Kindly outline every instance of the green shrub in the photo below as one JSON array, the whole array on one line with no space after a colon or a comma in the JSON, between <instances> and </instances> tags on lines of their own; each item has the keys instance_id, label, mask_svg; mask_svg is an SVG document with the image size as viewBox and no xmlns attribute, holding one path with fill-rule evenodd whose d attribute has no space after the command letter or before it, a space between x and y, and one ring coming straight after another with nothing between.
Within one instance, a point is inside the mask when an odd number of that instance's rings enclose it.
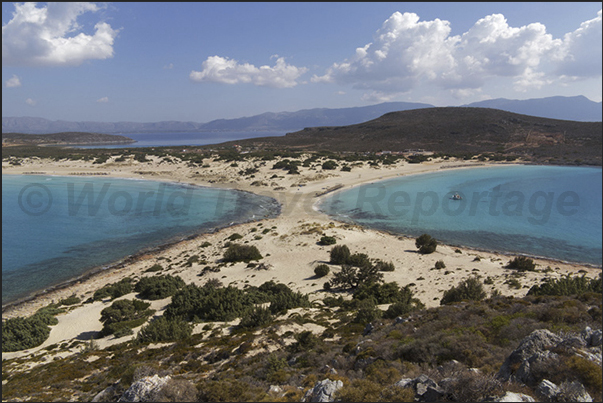
<instances>
[{"instance_id":1,"label":"green shrub","mask_svg":"<svg viewBox=\"0 0 603 403\"><path fill-rule=\"evenodd\" d=\"M557 279L546 279L544 284L532 286L526 295L553 295L558 296L581 295L590 292L603 293L602 284L602 276L600 274L598 279L590 279L584 276L578 277L573 277L568 274L567 276Z\"/></svg>"},{"instance_id":2,"label":"green shrub","mask_svg":"<svg viewBox=\"0 0 603 403\"><path fill-rule=\"evenodd\" d=\"M52 314L58 310L42 308L33 315L27 318L19 317L8 319L2 323L2 351L7 352L18 351L38 346L44 342L48 337L50 333L50 326L55 325L59 322Z\"/></svg>"},{"instance_id":3,"label":"green shrub","mask_svg":"<svg viewBox=\"0 0 603 403\"><path fill-rule=\"evenodd\" d=\"M101 311L101 317L100 321L104 324L101 332L102 337L114 334L118 337L124 336L131 333L132 328L142 325L155 311L147 308L149 308L150 304L139 300L120 300L114 302L111 306L106 308ZM130 330L129 333L126 329Z\"/></svg>"},{"instance_id":4,"label":"green shrub","mask_svg":"<svg viewBox=\"0 0 603 403\"><path fill-rule=\"evenodd\" d=\"M380 260L378 261L377 261L375 265L376 265L378 271L389 272L393 272L395 269L395 267L393 263L391 262L385 262Z\"/></svg>"},{"instance_id":5,"label":"green shrub","mask_svg":"<svg viewBox=\"0 0 603 403\"><path fill-rule=\"evenodd\" d=\"M338 164L335 161L331 160L327 160L329 161L325 161L322 165L322 169L325 170L332 170L336 169Z\"/></svg>"},{"instance_id":6,"label":"green shrub","mask_svg":"<svg viewBox=\"0 0 603 403\"><path fill-rule=\"evenodd\" d=\"M331 236L322 236L319 241L319 245L332 245L336 244L336 238Z\"/></svg>"},{"instance_id":7,"label":"green shrub","mask_svg":"<svg viewBox=\"0 0 603 403\"><path fill-rule=\"evenodd\" d=\"M132 279L128 278L124 278L118 282L109 284L95 291L93 296L93 300L96 301L104 299L108 297L112 300L114 299L130 293L133 291L132 283Z\"/></svg>"},{"instance_id":8,"label":"green shrub","mask_svg":"<svg viewBox=\"0 0 603 403\"><path fill-rule=\"evenodd\" d=\"M255 307L247 312L243 317L239 323L239 327L249 329L265 326L271 323L273 319L270 309L265 308L261 307Z\"/></svg>"},{"instance_id":9,"label":"green shrub","mask_svg":"<svg viewBox=\"0 0 603 403\"><path fill-rule=\"evenodd\" d=\"M345 263L351 266L357 267L360 268L372 266L369 258L367 254L361 253L356 253L354 254L350 255L346 262Z\"/></svg>"},{"instance_id":10,"label":"green shrub","mask_svg":"<svg viewBox=\"0 0 603 403\"><path fill-rule=\"evenodd\" d=\"M238 233L235 233L231 235L226 239L230 239L228 240L233 241L240 239L244 238L243 237L242 235Z\"/></svg>"},{"instance_id":11,"label":"green shrub","mask_svg":"<svg viewBox=\"0 0 603 403\"><path fill-rule=\"evenodd\" d=\"M369 285L369 284L382 281L383 276L377 269L377 267L372 265L360 267L355 267L345 264L344 264L339 272L333 273L333 277L330 283L331 286L345 289L355 289L361 284Z\"/></svg>"},{"instance_id":12,"label":"green shrub","mask_svg":"<svg viewBox=\"0 0 603 403\"><path fill-rule=\"evenodd\" d=\"M349 248L345 245L339 245L332 248L330 252L330 264L346 264L351 254Z\"/></svg>"},{"instance_id":13,"label":"green shrub","mask_svg":"<svg viewBox=\"0 0 603 403\"><path fill-rule=\"evenodd\" d=\"M353 320L354 323L366 324L371 322L382 317L383 312L377 308L372 300L368 299L369 300L364 300L359 303L359 309L356 315Z\"/></svg>"},{"instance_id":14,"label":"green shrub","mask_svg":"<svg viewBox=\"0 0 603 403\"><path fill-rule=\"evenodd\" d=\"M330 270L329 266L325 264L320 264L315 267L314 272L317 278L318 277L323 277L329 274Z\"/></svg>"},{"instance_id":15,"label":"green shrub","mask_svg":"<svg viewBox=\"0 0 603 403\"><path fill-rule=\"evenodd\" d=\"M259 260L263 258L256 246L249 245L231 244L225 252L223 258L223 262L238 262L242 261L248 263L252 260Z\"/></svg>"},{"instance_id":16,"label":"green shrub","mask_svg":"<svg viewBox=\"0 0 603 403\"><path fill-rule=\"evenodd\" d=\"M161 316L142 328L137 335L137 341L141 343L152 342L166 342L182 340L191 336L193 328L193 326L180 318L173 318L169 319L163 316Z\"/></svg>"},{"instance_id":17,"label":"green shrub","mask_svg":"<svg viewBox=\"0 0 603 403\"><path fill-rule=\"evenodd\" d=\"M439 270L445 268L446 266L443 260L439 260L435 263L434 268Z\"/></svg>"},{"instance_id":18,"label":"green shrub","mask_svg":"<svg viewBox=\"0 0 603 403\"><path fill-rule=\"evenodd\" d=\"M534 271L536 266L532 259L524 256L519 256L509 261L506 267L510 269L514 269L520 271Z\"/></svg>"},{"instance_id":19,"label":"green shrub","mask_svg":"<svg viewBox=\"0 0 603 403\"><path fill-rule=\"evenodd\" d=\"M139 293L138 297L142 299L155 300L163 299L173 295L181 288L185 285L184 281L178 276L164 275L159 275L161 276L144 277L139 280L135 287L135 291Z\"/></svg>"},{"instance_id":20,"label":"green shrub","mask_svg":"<svg viewBox=\"0 0 603 403\"><path fill-rule=\"evenodd\" d=\"M155 264L148 269L144 271L147 272L158 272L163 270L163 267L159 264Z\"/></svg>"},{"instance_id":21,"label":"green shrub","mask_svg":"<svg viewBox=\"0 0 603 403\"><path fill-rule=\"evenodd\" d=\"M64 305L66 306L78 304L82 301L81 300L78 296L73 295L69 297L64 299L61 299L58 304L60 305Z\"/></svg>"},{"instance_id":22,"label":"green shrub","mask_svg":"<svg viewBox=\"0 0 603 403\"><path fill-rule=\"evenodd\" d=\"M424 254L428 254L432 253L436 250L437 244L437 240L433 238L427 234L423 234L417 238L415 242L416 247L419 249L419 253Z\"/></svg>"},{"instance_id":23,"label":"green shrub","mask_svg":"<svg viewBox=\"0 0 603 403\"><path fill-rule=\"evenodd\" d=\"M472 277L460 282L457 286L445 291L442 299L439 305L443 305L454 302L459 302L463 300L473 300L478 301L482 300L486 297L486 293L483 289L482 284L477 277Z\"/></svg>"}]
</instances>

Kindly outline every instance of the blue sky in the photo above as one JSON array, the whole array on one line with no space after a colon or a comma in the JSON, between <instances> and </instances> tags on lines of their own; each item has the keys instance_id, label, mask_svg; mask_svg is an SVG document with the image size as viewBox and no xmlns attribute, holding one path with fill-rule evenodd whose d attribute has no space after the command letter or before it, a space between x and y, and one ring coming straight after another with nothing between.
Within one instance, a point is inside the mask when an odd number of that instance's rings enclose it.
<instances>
[{"instance_id":1,"label":"blue sky","mask_svg":"<svg viewBox=\"0 0 603 403\"><path fill-rule=\"evenodd\" d=\"M170 3L140 2L132 3L2 3L2 117L29 116L54 120L155 122L165 120L207 122L216 119L249 116L257 114L324 107L333 108L369 105L387 101L425 102L438 106L454 106L491 98L525 99L559 95L566 96L583 95L594 101L601 101L602 72L601 3Z\"/></svg>"}]
</instances>

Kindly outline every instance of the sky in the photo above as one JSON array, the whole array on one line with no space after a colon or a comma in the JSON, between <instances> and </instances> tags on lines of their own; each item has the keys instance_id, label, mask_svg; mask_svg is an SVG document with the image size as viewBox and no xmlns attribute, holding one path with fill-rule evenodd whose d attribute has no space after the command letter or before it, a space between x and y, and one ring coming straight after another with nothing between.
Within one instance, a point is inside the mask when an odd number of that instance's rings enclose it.
<instances>
[{"instance_id":1,"label":"sky","mask_svg":"<svg viewBox=\"0 0 603 403\"><path fill-rule=\"evenodd\" d=\"M2 3L2 117L38 117L54 120L114 122L153 122L170 120L199 122L305 109L365 106L390 101L418 102L441 106L455 106L493 98L523 99L581 95L600 103L602 96L602 2L504 3L402 3L390 2L286 3L120 2L116 3Z\"/></svg>"}]
</instances>

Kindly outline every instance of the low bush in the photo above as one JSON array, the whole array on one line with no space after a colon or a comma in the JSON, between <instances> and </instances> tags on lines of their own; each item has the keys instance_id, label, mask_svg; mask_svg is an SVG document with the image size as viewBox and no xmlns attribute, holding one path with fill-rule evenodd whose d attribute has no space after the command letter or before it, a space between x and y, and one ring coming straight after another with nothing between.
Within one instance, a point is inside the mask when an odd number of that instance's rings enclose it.
<instances>
[{"instance_id":1,"label":"low bush","mask_svg":"<svg viewBox=\"0 0 603 403\"><path fill-rule=\"evenodd\" d=\"M103 324L103 328L101 331L101 336L107 336L112 334L120 335L128 335L128 330L141 325L156 311L149 309L150 303L137 300L120 300L114 302L112 305L102 310L100 320Z\"/></svg>"},{"instance_id":2,"label":"low bush","mask_svg":"<svg viewBox=\"0 0 603 403\"><path fill-rule=\"evenodd\" d=\"M435 263L434 268L438 270L445 268L446 268L446 266L443 260L439 260Z\"/></svg>"},{"instance_id":3,"label":"low bush","mask_svg":"<svg viewBox=\"0 0 603 403\"><path fill-rule=\"evenodd\" d=\"M393 263L391 262L385 262L380 260L376 262L375 266L376 266L378 271L388 272L392 272L395 271L395 267Z\"/></svg>"},{"instance_id":4,"label":"low bush","mask_svg":"<svg viewBox=\"0 0 603 403\"><path fill-rule=\"evenodd\" d=\"M524 256L519 256L509 261L506 267L510 269L514 269L518 271L534 271L536 266L532 259Z\"/></svg>"},{"instance_id":5,"label":"low bush","mask_svg":"<svg viewBox=\"0 0 603 403\"><path fill-rule=\"evenodd\" d=\"M349 248L345 245L339 245L332 248L330 252L330 264L346 264L351 254Z\"/></svg>"},{"instance_id":6,"label":"low bush","mask_svg":"<svg viewBox=\"0 0 603 403\"><path fill-rule=\"evenodd\" d=\"M55 325L59 322L55 317L48 313L40 311L28 318L19 317L8 319L2 323L2 352L7 352L18 351L38 346L44 342L48 337L50 333L49 325Z\"/></svg>"},{"instance_id":7,"label":"low bush","mask_svg":"<svg viewBox=\"0 0 603 403\"><path fill-rule=\"evenodd\" d=\"M440 303L440 306L454 302L459 302L463 300L473 300L478 301L482 300L486 297L486 293L483 288L482 284L477 277L472 277L460 282L457 286L445 291Z\"/></svg>"},{"instance_id":8,"label":"low bush","mask_svg":"<svg viewBox=\"0 0 603 403\"><path fill-rule=\"evenodd\" d=\"M142 328L139 332L136 340L141 343L152 342L166 342L182 340L188 338L192 334L193 326L180 318L173 318L169 319L163 316L161 316Z\"/></svg>"},{"instance_id":9,"label":"low bush","mask_svg":"<svg viewBox=\"0 0 603 403\"><path fill-rule=\"evenodd\" d=\"M423 234L417 238L415 242L416 247L419 249L419 253L424 254L429 254L435 252L437 245L437 240L433 238L427 234Z\"/></svg>"},{"instance_id":10,"label":"low bush","mask_svg":"<svg viewBox=\"0 0 603 403\"><path fill-rule=\"evenodd\" d=\"M112 300L114 299L130 293L133 291L132 283L132 279L128 278L124 278L118 282L109 284L95 291L93 298L94 301L98 301L104 299L108 297Z\"/></svg>"},{"instance_id":11,"label":"low bush","mask_svg":"<svg viewBox=\"0 0 603 403\"><path fill-rule=\"evenodd\" d=\"M223 262L238 262L242 261L248 263L252 260L259 260L263 258L256 246L249 245L231 244L225 252L223 258Z\"/></svg>"},{"instance_id":12,"label":"low bush","mask_svg":"<svg viewBox=\"0 0 603 403\"><path fill-rule=\"evenodd\" d=\"M319 241L318 244L321 245L332 245L336 244L336 238L331 236L322 236Z\"/></svg>"},{"instance_id":13,"label":"low bush","mask_svg":"<svg viewBox=\"0 0 603 403\"><path fill-rule=\"evenodd\" d=\"M578 277L573 277L568 274L567 276L557 279L548 279L540 285L532 286L526 295L553 295L558 296L581 295L590 292L603 293L602 282L602 276L600 274L598 279L590 279L584 276Z\"/></svg>"},{"instance_id":14,"label":"low bush","mask_svg":"<svg viewBox=\"0 0 603 403\"><path fill-rule=\"evenodd\" d=\"M181 288L185 285L184 281L178 276L164 275L158 276L144 277L139 280L134 289L139 293L138 297L142 299L155 300L163 299L173 295Z\"/></svg>"},{"instance_id":15,"label":"low bush","mask_svg":"<svg viewBox=\"0 0 603 403\"><path fill-rule=\"evenodd\" d=\"M239 327L248 329L252 329L268 325L272 322L273 318L272 314L270 309L261 307L255 307L250 310L244 315L239 324Z\"/></svg>"},{"instance_id":16,"label":"low bush","mask_svg":"<svg viewBox=\"0 0 603 403\"><path fill-rule=\"evenodd\" d=\"M318 277L323 277L329 274L330 270L329 266L325 264L320 264L315 267L314 272L317 278Z\"/></svg>"}]
</instances>

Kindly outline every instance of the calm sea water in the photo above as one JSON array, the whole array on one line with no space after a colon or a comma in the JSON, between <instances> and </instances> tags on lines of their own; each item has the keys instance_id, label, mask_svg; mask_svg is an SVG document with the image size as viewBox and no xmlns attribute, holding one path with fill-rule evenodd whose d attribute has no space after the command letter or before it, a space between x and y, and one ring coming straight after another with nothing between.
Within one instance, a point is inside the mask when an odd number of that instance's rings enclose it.
<instances>
[{"instance_id":1,"label":"calm sea water","mask_svg":"<svg viewBox=\"0 0 603 403\"><path fill-rule=\"evenodd\" d=\"M141 251L192 235L236 223L278 215L279 205L274 199L243 192L142 180L24 175L2 175L2 304L13 301L29 294L63 282Z\"/></svg>"},{"instance_id":2,"label":"calm sea water","mask_svg":"<svg viewBox=\"0 0 603 403\"><path fill-rule=\"evenodd\" d=\"M289 131L240 131L218 132L205 132L189 133L185 132L171 133L125 133L123 135L137 141L135 143L123 145L116 144L102 145L102 144L83 146L73 146L76 148L121 148L144 147L179 146L193 146L214 144L257 137L271 137L282 136L294 129Z\"/></svg>"},{"instance_id":3,"label":"calm sea water","mask_svg":"<svg viewBox=\"0 0 603 403\"><path fill-rule=\"evenodd\" d=\"M357 187L336 193L326 199L319 205L319 209L340 220L411 236L427 233L446 244L470 246L474 248L547 257L560 260L601 265L602 261L602 168L541 166L507 166L440 171L435 173L403 177ZM453 200L457 192L462 200Z\"/></svg>"}]
</instances>

